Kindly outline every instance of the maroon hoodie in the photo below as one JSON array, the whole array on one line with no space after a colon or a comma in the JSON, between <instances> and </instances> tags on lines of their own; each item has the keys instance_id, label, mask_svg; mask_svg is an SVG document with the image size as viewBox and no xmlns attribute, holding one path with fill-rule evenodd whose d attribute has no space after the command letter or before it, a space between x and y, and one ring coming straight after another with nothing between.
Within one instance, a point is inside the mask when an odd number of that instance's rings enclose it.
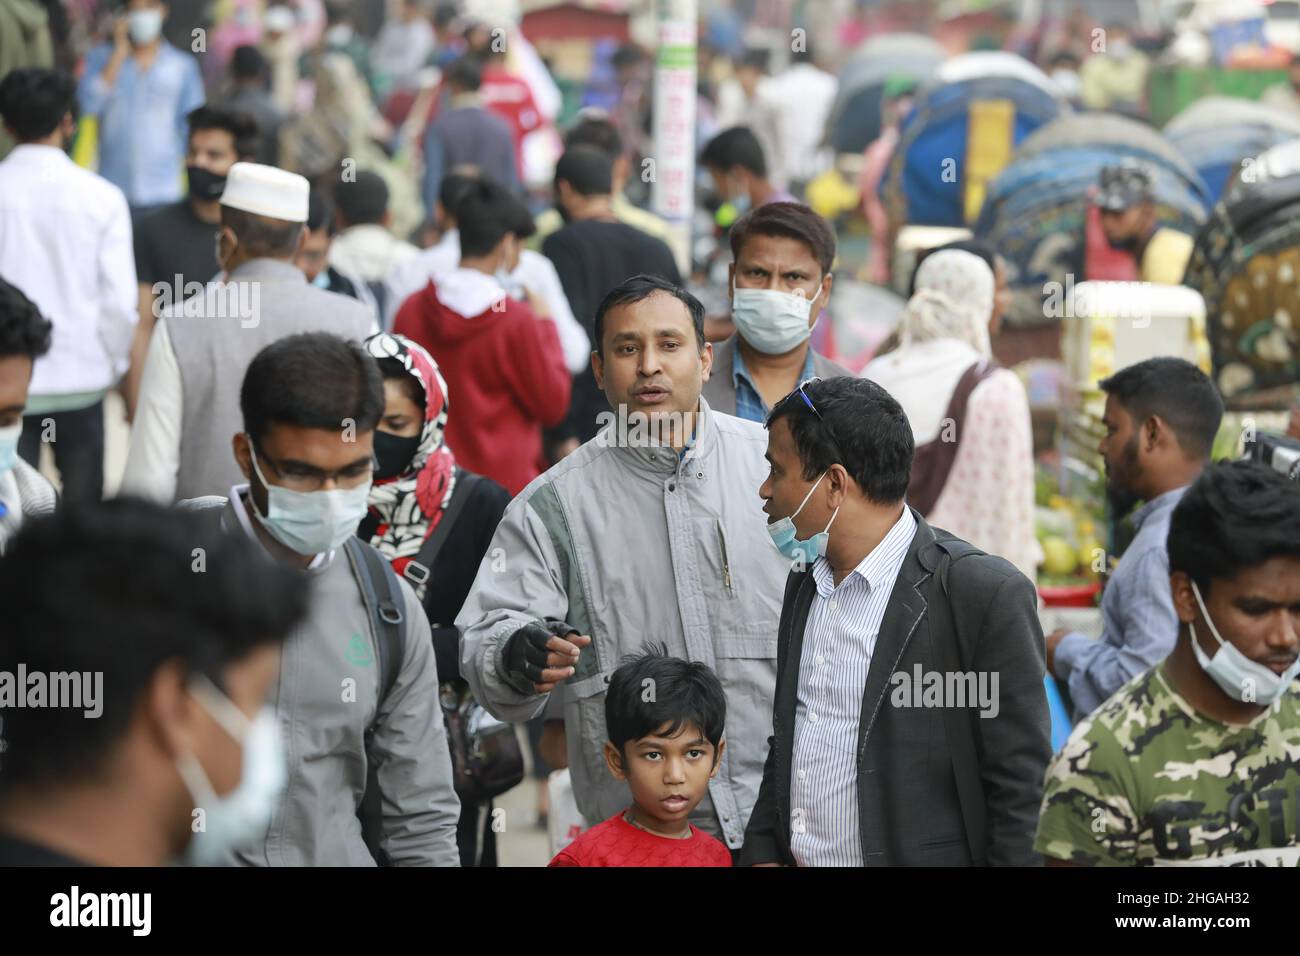
<instances>
[{"instance_id":1,"label":"maroon hoodie","mask_svg":"<svg viewBox=\"0 0 1300 956\"><path fill-rule=\"evenodd\" d=\"M448 421L445 440L462 468L493 478L515 496L544 469L541 428L562 422L569 407L571 380L553 321L538 318L529 306L507 296L478 314L467 318L439 300L437 283L431 280L424 290L409 297L396 314L393 331L409 337L429 351L439 366L448 386Z\"/></svg>"}]
</instances>

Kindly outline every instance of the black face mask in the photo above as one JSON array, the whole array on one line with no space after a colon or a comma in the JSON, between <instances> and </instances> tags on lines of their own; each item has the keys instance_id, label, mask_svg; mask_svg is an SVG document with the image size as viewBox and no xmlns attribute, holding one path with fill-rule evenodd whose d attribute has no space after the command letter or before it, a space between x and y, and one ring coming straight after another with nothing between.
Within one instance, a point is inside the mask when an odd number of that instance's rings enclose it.
<instances>
[{"instance_id":1,"label":"black face mask","mask_svg":"<svg viewBox=\"0 0 1300 956\"><path fill-rule=\"evenodd\" d=\"M207 201L221 198L227 180L225 176L219 177L210 171L201 167L191 165L186 167L187 172L189 196L194 199Z\"/></svg>"},{"instance_id":2,"label":"black face mask","mask_svg":"<svg viewBox=\"0 0 1300 956\"><path fill-rule=\"evenodd\" d=\"M396 477L406 471L419 447L421 435L407 437L397 436L377 429L374 434L374 453L378 465L373 475L377 479L386 479Z\"/></svg>"}]
</instances>

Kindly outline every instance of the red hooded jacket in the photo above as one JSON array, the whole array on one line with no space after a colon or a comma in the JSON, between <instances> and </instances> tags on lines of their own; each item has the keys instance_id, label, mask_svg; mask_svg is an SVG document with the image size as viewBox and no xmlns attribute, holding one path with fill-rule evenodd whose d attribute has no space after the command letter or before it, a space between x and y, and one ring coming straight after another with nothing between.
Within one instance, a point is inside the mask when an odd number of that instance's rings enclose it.
<instances>
[{"instance_id":1,"label":"red hooded jacket","mask_svg":"<svg viewBox=\"0 0 1300 956\"><path fill-rule=\"evenodd\" d=\"M571 381L556 328L550 319L539 319L528 305L505 296L497 305L468 318L441 302L436 282L432 281L423 290L409 297L396 314L393 331L406 336L423 346L436 360L447 383L449 411L445 439L462 468L493 478L515 496L544 469L541 429L564 421L570 401Z\"/></svg>"}]
</instances>

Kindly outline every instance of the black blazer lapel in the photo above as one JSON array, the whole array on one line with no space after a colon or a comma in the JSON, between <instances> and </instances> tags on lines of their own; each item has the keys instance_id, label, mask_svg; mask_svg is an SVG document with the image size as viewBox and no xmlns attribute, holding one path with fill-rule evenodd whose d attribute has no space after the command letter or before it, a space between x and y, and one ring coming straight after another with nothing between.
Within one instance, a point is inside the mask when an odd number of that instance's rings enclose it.
<instances>
[{"instance_id":1,"label":"black blazer lapel","mask_svg":"<svg viewBox=\"0 0 1300 956\"><path fill-rule=\"evenodd\" d=\"M801 657L807 620L816 586L812 573L808 570L802 573L794 594L793 606L790 612L788 639L785 643L779 665L781 680L777 688L774 710L774 745L776 749L775 774L779 817L782 823L781 842L785 850L789 853L790 795L789 791Z\"/></svg>"}]
</instances>

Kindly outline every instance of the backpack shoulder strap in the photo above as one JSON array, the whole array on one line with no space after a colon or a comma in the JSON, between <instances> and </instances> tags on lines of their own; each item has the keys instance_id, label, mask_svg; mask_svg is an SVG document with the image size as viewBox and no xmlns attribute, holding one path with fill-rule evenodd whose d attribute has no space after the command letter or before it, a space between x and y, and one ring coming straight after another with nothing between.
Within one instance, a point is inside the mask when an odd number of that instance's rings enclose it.
<instances>
[{"instance_id":1,"label":"backpack shoulder strap","mask_svg":"<svg viewBox=\"0 0 1300 956\"><path fill-rule=\"evenodd\" d=\"M400 590L395 573L389 563L377 550L357 537L347 539L345 547L355 576L361 586L364 602L370 615L376 642L380 676L380 702L384 700L396 682L405 655L406 624L401 604Z\"/></svg>"},{"instance_id":2,"label":"backpack shoulder strap","mask_svg":"<svg viewBox=\"0 0 1300 956\"><path fill-rule=\"evenodd\" d=\"M457 469L456 484L446 508L435 529L424 541L419 551L407 564L402 573L414 586L420 587L426 584L431 574L431 570L441 549L473 491L482 480L482 476Z\"/></svg>"}]
</instances>

